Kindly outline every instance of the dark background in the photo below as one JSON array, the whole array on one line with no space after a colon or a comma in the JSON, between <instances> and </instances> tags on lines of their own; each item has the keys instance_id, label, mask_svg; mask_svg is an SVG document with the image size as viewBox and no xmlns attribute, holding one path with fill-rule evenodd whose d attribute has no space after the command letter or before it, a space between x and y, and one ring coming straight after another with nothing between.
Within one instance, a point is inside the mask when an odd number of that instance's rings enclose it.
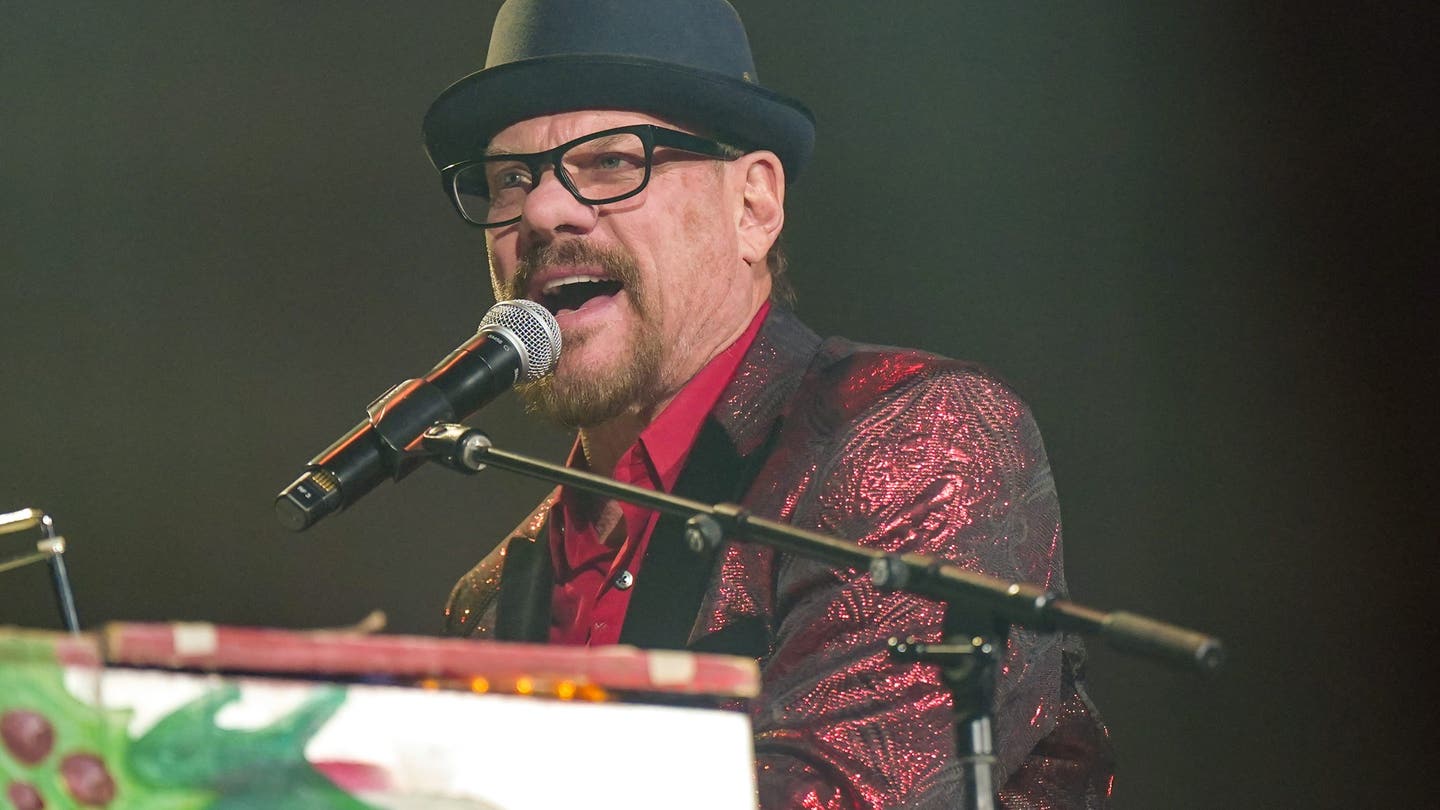
<instances>
[{"instance_id":1,"label":"dark background","mask_svg":"<svg viewBox=\"0 0 1440 810\"><path fill-rule=\"evenodd\" d=\"M999 370L1029 399L1045 432L1065 512L1070 583L1081 601L1151 614L1223 636L1232 650L1228 668L1208 681L1092 645L1092 681L1121 757L1116 807L1377 807L1431 796L1436 721L1429 657L1437 551L1427 463L1435 450L1433 408L1420 394L1433 382L1435 109L1431 99L1432 14L1288 3L1252 10L1140 3L773 2L741 1L764 82L807 101L820 120L816 162L791 194L786 237L805 318L820 331L980 360ZM496 2L434 3L1 3L0 41L0 510L44 507L72 543L69 557L84 622L185 619L289 627L345 625L380 607L397 633L434 633L449 585L527 510L544 487L496 472L469 479L428 468L301 536L277 527L271 497L391 383L419 374L470 333L490 303L481 236L453 215L420 148L420 116L445 85L481 65ZM559 460L569 437L524 418L508 397L475 419L508 448ZM57 626L42 568L0 575L0 623Z\"/></svg>"}]
</instances>

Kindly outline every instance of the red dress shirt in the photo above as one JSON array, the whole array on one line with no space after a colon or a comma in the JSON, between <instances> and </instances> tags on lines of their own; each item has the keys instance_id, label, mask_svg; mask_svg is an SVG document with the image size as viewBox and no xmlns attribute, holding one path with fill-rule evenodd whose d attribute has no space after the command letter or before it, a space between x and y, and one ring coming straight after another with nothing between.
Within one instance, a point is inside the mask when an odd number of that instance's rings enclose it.
<instances>
[{"instance_id":1,"label":"red dress shirt","mask_svg":"<svg viewBox=\"0 0 1440 810\"><path fill-rule=\"evenodd\" d=\"M566 488L551 511L549 541L555 571L550 642L577 645L601 645L618 643L633 586L643 574L640 566L659 513L630 504L602 503L600 499ZM762 306L745 332L692 378L619 459L610 477L623 483L668 492L672 490L709 412L713 409L760 330L770 304ZM566 465L582 469L585 464L578 439Z\"/></svg>"}]
</instances>

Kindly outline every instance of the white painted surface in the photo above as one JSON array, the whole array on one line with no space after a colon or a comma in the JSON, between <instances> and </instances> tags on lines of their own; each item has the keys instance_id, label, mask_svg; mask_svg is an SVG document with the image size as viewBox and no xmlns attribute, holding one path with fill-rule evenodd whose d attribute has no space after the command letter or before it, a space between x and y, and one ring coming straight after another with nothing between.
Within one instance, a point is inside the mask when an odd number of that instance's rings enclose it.
<instances>
[{"instance_id":1,"label":"white painted surface","mask_svg":"<svg viewBox=\"0 0 1440 810\"><path fill-rule=\"evenodd\" d=\"M309 760L361 763L382 768L392 783L386 792L361 794L369 802L396 810L425 807L497 810L605 809L626 810L755 810L755 794L751 729L746 715L725 711L615 703L587 703L382 686L348 686L348 699L305 749ZM144 670L106 670L99 682L105 706L134 709L130 733L138 735L173 710L225 682L223 677ZM226 729L264 727L299 706L317 684L240 677L241 698L221 711L215 722ZM94 700L94 671L73 670L69 682L78 696Z\"/></svg>"}]
</instances>

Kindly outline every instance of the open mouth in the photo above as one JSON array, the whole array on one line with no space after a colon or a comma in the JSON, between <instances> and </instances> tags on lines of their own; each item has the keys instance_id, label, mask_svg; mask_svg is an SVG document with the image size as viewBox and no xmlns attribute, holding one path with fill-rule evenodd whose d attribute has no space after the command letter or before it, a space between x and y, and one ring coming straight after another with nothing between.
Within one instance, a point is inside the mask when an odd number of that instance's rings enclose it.
<instances>
[{"instance_id":1,"label":"open mouth","mask_svg":"<svg viewBox=\"0 0 1440 810\"><path fill-rule=\"evenodd\" d=\"M599 299L612 297L623 289L622 283L613 279L596 276L578 275L554 280L544 285L537 300L553 314L558 315L563 312L582 309L587 303Z\"/></svg>"}]
</instances>

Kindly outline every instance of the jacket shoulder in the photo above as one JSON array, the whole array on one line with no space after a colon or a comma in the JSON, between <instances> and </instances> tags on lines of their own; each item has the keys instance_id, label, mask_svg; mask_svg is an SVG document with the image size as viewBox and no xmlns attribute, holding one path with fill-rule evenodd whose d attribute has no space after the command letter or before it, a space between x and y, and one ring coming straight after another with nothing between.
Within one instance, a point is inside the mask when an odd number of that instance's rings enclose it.
<instances>
[{"instance_id":1,"label":"jacket shoulder","mask_svg":"<svg viewBox=\"0 0 1440 810\"><path fill-rule=\"evenodd\" d=\"M830 417L842 423L856 420L878 408L942 397L998 428L1018 426L1030 420L1028 407L1012 386L989 368L977 362L952 359L921 350L859 343L832 336L824 341L811 366L808 405L820 411L831 411Z\"/></svg>"}]
</instances>

